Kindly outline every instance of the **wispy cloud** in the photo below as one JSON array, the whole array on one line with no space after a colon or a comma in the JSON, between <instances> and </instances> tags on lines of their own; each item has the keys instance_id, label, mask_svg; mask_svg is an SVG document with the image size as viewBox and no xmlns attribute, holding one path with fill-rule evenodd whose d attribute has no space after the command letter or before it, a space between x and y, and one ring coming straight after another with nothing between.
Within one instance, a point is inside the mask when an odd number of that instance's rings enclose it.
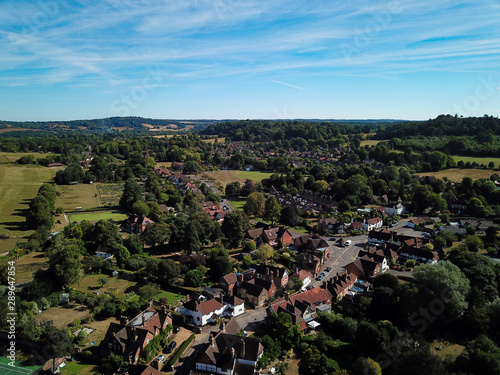
<instances>
[{"instance_id":1,"label":"wispy cloud","mask_svg":"<svg viewBox=\"0 0 500 375\"><path fill-rule=\"evenodd\" d=\"M271 81L278 84L286 86L297 89L302 90L304 90L304 88L291 84L279 81L272 79Z\"/></svg>"}]
</instances>

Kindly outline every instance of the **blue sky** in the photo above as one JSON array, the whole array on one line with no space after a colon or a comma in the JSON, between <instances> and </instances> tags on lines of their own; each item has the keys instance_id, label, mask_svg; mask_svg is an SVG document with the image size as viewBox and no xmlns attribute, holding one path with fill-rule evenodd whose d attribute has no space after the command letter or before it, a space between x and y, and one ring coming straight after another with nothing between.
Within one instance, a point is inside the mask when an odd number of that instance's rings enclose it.
<instances>
[{"instance_id":1,"label":"blue sky","mask_svg":"<svg viewBox=\"0 0 500 375\"><path fill-rule=\"evenodd\" d=\"M500 115L500 1L392 0L388 1L316 0L110 0L91 1L49 0L1 0L0 10L0 119L21 121L86 119L128 115L170 119L289 118L365 119L372 118L427 119L445 113L464 115Z\"/></svg>"}]
</instances>

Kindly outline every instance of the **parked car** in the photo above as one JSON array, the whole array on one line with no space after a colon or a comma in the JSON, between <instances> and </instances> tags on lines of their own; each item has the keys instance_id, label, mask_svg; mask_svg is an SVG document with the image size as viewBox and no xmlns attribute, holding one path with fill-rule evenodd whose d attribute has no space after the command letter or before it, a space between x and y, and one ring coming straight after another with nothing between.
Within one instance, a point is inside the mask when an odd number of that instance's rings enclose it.
<instances>
[{"instance_id":1,"label":"parked car","mask_svg":"<svg viewBox=\"0 0 500 375\"><path fill-rule=\"evenodd\" d=\"M326 270L326 272L329 272L333 269L331 267L327 267Z\"/></svg>"},{"instance_id":2,"label":"parked car","mask_svg":"<svg viewBox=\"0 0 500 375\"><path fill-rule=\"evenodd\" d=\"M171 353L175 348L177 344L176 341L172 341L171 343L166 346L165 351L167 353Z\"/></svg>"},{"instance_id":3,"label":"parked car","mask_svg":"<svg viewBox=\"0 0 500 375\"><path fill-rule=\"evenodd\" d=\"M321 273L316 279L317 281L321 281L323 277L323 276Z\"/></svg>"},{"instance_id":4,"label":"parked car","mask_svg":"<svg viewBox=\"0 0 500 375\"><path fill-rule=\"evenodd\" d=\"M346 240L344 244L344 246L350 246L352 242L351 240Z\"/></svg>"},{"instance_id":5,"label":"parked car","mask_svg":"<svg viewBox=\"0 0 500 375\"><path fill-rule=\"evenodd\" d=\"M180 331L180 327L178 326L173 326L173 329L174 333L178 333Z\"/></svg>"},{"instance_id":6,"label":"parked car","mask_svg":"<svg viewBox=\"0 0 500 375\"><path fill-rule=\"evenodd\" d=\"M158 362L161 363L165 358L165 356L163 355L161 355L157 357Z\"/></svg>"}]
</instances>

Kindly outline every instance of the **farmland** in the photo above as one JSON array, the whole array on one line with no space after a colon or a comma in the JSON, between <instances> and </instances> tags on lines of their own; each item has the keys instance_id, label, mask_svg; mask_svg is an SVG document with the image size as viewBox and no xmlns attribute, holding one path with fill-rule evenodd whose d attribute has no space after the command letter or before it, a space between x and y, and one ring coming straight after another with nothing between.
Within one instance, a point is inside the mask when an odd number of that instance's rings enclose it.
<instances>
[{"instance_id":1,"label":"farmland","mask_svg":"<svg viewBox=\"0 0 500 375\"><path fill-rule=\"evenodd\" d=\"M500 165L500 158L496 157L482 157L466 156L452 155L452 157L455 161L456 162L462 161L465 163L469 162L472 163L476 162L480 165L482 164L487 166L490 162L493 162L496 168L497 166L497 169Z\"/></svg>"},{"instance_id":2,"label":"farmland","mask_svg":"<svg viewBox=\"0 0 500 375\"><path fill-rule=\"evenodd\" d=\"M66 211L72 211L76 209L76 207L80 207L84 210L95 208L100 206L96 187L94 184L80 184L76 185L61 185L57 186L57 190L62 194L56 199L56 207L62 207Z\"/></svg>"},{"instance_id":3,"label":"farmland","mask_svg":"<svg viewBox=\"0 0 500 375\"><path fill-rule=\"evenodd\" d=\"M368 147L375 146L381 142L385 142L382 140L363 140L362 142L361 140L360 147L370 146Z\"/></svg>"},{"instance_id":4,"label":"farmland","mask_svg":"<svg viewBox=\"0 0 500 375\"><path fill-rule=\"evenodd\" d=\"M13 163L17 160L24 156L30 156L30 155L35 157L35 159L42 158L44 158L50 155L55 156L55 154L47 153L38 153L26 152L22 153L0 152L0 164L6 164ZM6 129L0 129L3 130L8 130Z\"/></svg>"},{"instance_id":5,"label":"farmland","mask_svg":"<svg viewBox=\"0 0 500 375\"><path fill-rule=\"evenodd\" d=\"M460 182L465 177L470 177L474 179L484 178L488 178L495 172L491 170L483 169L466 169L450 168L452 169L447 169L435 172L427 172L417 174L420 176L433 176L437 178L441 178L446 177L454 182Z\"/></svg>"},{"instance_id":6,"label":"farmland","mask_svg":"<svg viewBox=\"0 0 500 375\"><path fill-rule=\"evenodd\" d=\"M19 283L25 282L33 278L34 273L40 269L44 269L48 268L48 258L44 257L44 253L40 252L33 252L23 256L16 260L16 282Z\"/></svg>"}]
</instances>

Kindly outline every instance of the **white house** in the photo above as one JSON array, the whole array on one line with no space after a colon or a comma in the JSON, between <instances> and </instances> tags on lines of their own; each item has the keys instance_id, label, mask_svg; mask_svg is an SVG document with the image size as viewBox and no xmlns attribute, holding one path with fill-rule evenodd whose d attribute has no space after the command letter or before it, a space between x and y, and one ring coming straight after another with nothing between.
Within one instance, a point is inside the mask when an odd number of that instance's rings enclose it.
<instances>
[{"instance_id":1,"label":"white house","mask_svg":"<svg viewBox=\"0 0 500 375\"><path fill-rule=\"evenodd\" d=\"M405 208L400 201L398 204L393 206L394 207L384 207L386 213L390 216L400 215L405 212Z\"/></svg>"},{"instance_id":2,"label":"white house","mask_svg":"<svg viewBox=\"0 0 500 375\"><path fill-rule=\"evenodd\" d=\"M215 321L216 318L222 316L225 309L224 305L216 299L211 299L207 300L203 297L195 299L188 299L181 308L177 308L176 311L182 314L186 317L186 321L195 325L199 326L203 326L210 322Z\"/></svg>"},{"instance_id":3,"label":"white house","mask_svg":"<svg viewBox=\"0 0 500 375\"><path fill-rule=\"evenodd\" d=\"M382 227L383 221L381 218L377 217L376 217L364 221L363 224L362 223L364 229L369 231L380 228Z\"/></svg>"},{"instance_id":4,"label":"white house","mask_svg":"<svg viewBox=\"0 0 500 375\"><path fill-rule=\"evenodd\" d=\"M296 272L298 276L298 277L302 282L303 284L301 290L306 290L308 285L313 281L313 275L308 271L303 269L299 272Z\"/></svg>"},{"instance_id":5,"label":"white house","mask_svg":"<svg viewBox=\"0 0 500 375\"><path fill-rule=\"evenodd\" d=\"M244 300L243 300L236 296L224 295L223 300L224 310L222 314L224 316L231 316L235 317L240 315L244 313Z\"/></svg>"}]
</instances>

